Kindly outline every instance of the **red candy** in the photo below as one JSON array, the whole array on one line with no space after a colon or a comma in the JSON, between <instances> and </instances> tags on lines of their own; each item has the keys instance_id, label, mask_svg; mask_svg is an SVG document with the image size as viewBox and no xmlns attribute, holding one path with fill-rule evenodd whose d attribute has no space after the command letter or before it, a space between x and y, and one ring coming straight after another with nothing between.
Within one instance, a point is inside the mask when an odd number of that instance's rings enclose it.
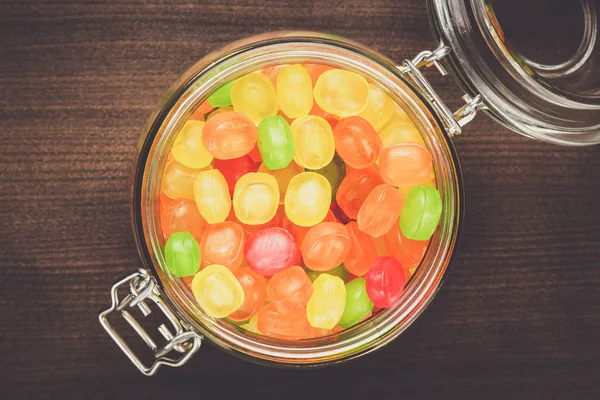
<instances>
[{"instance_id":1,"label":"red candy","mask_svg":"<svg viewBox=\"0 0 600 400\"><path fill-rule=\"evenodd\" d=\"M267 282L265 278L254 272L249 267L244 267L237 269L234 273L234 275L243 288L244 294L244 300L241 306L227 317L236 322L249 320L251 318L261 309L264 303L266 295L266 290Z\"/></svg>"},{"instance_id":2,"label":"red candy","mask_svg":"<svg viewBox=\"0 0 600 400\"><path fill-rule=\"evenodd\" d=\"M357 116L344 118L336 125L333 132L336 150L340 157L351 167L359 169L366 168L373 164L378 158L383 146L378 134L366 120Z\"/></svg>"},{"instance_id":3,"label":"red candy","mask_svg":"<svg viewBox=\"0 0 600 400\"><path fill-rule=\"evenodd\" d=\"M266 289L268 298L274 306L276 311L283 314L287 314L299 308L305 308L309 299L312 294L313 290L312 284L307 274L304 269L298 266L294 266L290 268L275 274L269 281Z\"/></svg>"},{"instance_id":4,"label":"red candy","mask_svg":"<svg viewBox=\"0 0 600 400\"><path fill-rule=\"evenodd\" d=\"M405 273L401 265L394 257L385 256L383 257L377 257L366 276L366 290L369 297L375 306L381 308L388 308L394 305L400 298L403 292L406 280Z\"/></svg>"},{"instance_id":5,"label":"red candy","mask_svg":"<svg viewBox=\"0 0 600 400\"><path fill-rule=\"evenodd\" d=\"M248 237L244 248L244 252L248 266L254 271L263 276L271 276L292 266L300 264L300 253L294 237L287 230L277 227L265 229L252 234Z\"/></svg>"},{"instance_id":6,"label":"red candy","mask_svg":"<svg viewBox=\"0 0 600 400\"><path fill-rule=\"evenodd\" d=\"M258 164L259 167L263 160L257 145L255 145L252 150L248 153L248 155L252 160L253 162Z\"/></svg>"},{"instance_id":7,"label":"red candy","mask_svg":"<svg viewBox=\"0 0 600 400\"><path fill-rule=\"evenodd\" d=\"M362 276L366 274L377 257L378 253L373 239L367 234L360 230L356 221L352 221L346 225L350 238L351 245L350 250L344 262L345 268L352 274L356 276Z\"/></svg>"},{"instance_id":8,"label":"red candy","mask_svg":"<svg viewBox=\"0 0 600 400\"><path fill-rule=\"evenodd\" d=\"M227 183L231 195L233 195L236 182L244 175L251 172L257 172L259 165L253 161L250 155L246 155L244 156L227 160L215 159L213 167L222 173Z\"/></svg>"},{"instance_id":9,"label":"red candy","mask_svg":"<svg viewBox=\"0 0 600 400\"><path fill-rule=\"evenodd\" d=\"M372 167L359 170L353 169L349 169L341 183L336 194L336 202L343 212L351 219L356 219L360 208L371 191L377 186L384 183L376 169Z\"/></svg>"},{"instance_id":10,"label":"red candy","mask_svg":"<svg viewBox=\"0 0 600 400\"><path fill-rule=\"evenodd\" d=\"M348 232L345 226L336 222L322 222L310 228L302 243L301 250L304 263L310 269L314 271L327 271L333 269L343 262L349 252L351 244Z\"/></svg>"},{"instance_id":11,"label":"red candy","mask_svg":"<svg viewBox=\"0 0 600 400\"><path fill-rule=\"evenodd\" d=\"M159 200L160 218L161 229L165 240L173 233L178 232L187 231L195 238L197 242L201 241L203 233L208 224L200 214L195 201L188 199L172 199L161 192Z\"/></svg>"},{"instance_id":12,"label":"red candy","mask_svg":"<svg viewBox=\"0 0 600 400\"><path fill-rule=\"evenodd\" d=\"M333 200L331 206L331 210L333 213L335 217L337 222L343 223L346 224L349 222L353 221L353 219L349 217L345 213L339 206L335 200Z\"/></svg>"}]
</instances>

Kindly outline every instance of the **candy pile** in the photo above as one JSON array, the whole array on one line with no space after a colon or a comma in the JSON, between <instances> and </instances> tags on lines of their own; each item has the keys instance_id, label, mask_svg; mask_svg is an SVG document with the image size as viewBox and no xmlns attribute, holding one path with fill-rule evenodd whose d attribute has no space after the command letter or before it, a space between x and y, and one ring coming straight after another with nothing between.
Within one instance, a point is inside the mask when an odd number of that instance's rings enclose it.
<instances>
[{"instance_id":1,"label":"candy pile","mask_svg":"<svg viewBox=\"0 0 600 400\"><path fill-rule=\"evenodd\" d=\"M177 135L163 173L160 201L160 224L165 239L164 256L171 274L185 280L202 310L213 318L224 318L251 331L278 338L296 340L327 335L355 325L379 309L393 307L401 297L406 283L417 267L439 222L443 203L433 180L432 157L416 127L401 108L381 89L357 73L318 64L277 65L243 76L219 88L199 107Z\"/></svg>"}]
</instances>

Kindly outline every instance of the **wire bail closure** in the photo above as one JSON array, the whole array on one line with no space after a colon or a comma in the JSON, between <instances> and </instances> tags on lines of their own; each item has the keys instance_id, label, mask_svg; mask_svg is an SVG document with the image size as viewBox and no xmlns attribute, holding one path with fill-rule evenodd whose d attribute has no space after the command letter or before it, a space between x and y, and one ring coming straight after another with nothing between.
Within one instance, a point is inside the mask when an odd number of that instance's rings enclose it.
<instances>
[{"instance_id":1,"label":"wire bail closure","mask_svg":"<svg viewBox=\"0 0 600 400\"><path fill-rule=\"evenodd\" d=\"M447 75L448 71L440 61L452 50L441 41L436 50L426 50L421 52L411 60L405 59L398 68L403 75L411 81L424 96L431 102L433 107L441 118L445 128L450 136L459 135L462 131L462 127L474 119L478 110L486 108L481 94L477 94L474 98L467 94L462 97L466 104L455 112L452 112L435 91L427 79L420 70L420 68L435 66L439 73L443 76Z\"/></svg>"},{"instance_id":2,"label":"wire bail closure","mask_svg":"<svg viewBox=\"0 0 600 400\"><path fill-rule=\"evenodd\" d=\"M153 376L161 365L176 367L184 365L200 348L202 337L194 331L176 316L174 312L164 303L154 279L150 276L146 270L141 269L114 284L111 290L112 307L99 314L99 321L105 330L136 367L146 376ZM150 367L145 365L108 321L108 315L117 311L136 332L153 352L155 360ZM163 346L159 347L152 338L127 309L137 306L145 317L153 312L146 303L148 299L157 305L172 325L173 332L163 324L159 325L158 330L167 342ZM118 291L123 286L129 286L129 294L120 301ZM177 358L166 357L173 351L182 354Z\"/></svg>"}]
</instances>

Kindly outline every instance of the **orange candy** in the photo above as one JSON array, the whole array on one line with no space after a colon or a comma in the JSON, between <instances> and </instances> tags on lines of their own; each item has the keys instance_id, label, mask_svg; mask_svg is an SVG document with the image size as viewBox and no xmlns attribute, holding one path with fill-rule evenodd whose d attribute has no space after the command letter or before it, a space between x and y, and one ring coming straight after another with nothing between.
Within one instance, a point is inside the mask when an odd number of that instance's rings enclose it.
<instances>
[{"instance_id":1,"label":"orange candy","mask_svg":"<svg viewBox=\"0 0 600 400\"><path fill-rule=\"evenodd\" d=\"M416 267L421 262L430 240L425 241L411 240L404 237L399 228L398 224L395 224L393 228L384 236L385 243L389 254L397 259L405 270L406 270Z\"/></svg>"},{"instance_id":2,"label":"orange candy","mask_svg":"<svg viewBox=\"0 0 600 400\"><path fill-rule=\"evenodd\" d=\"M309 114L312 115L321 117L325 119L333 129L339 123L340 119L339 117L333 114L328 113L321 109L316 102L313 103L313 107L311 110Z\"/></svg>"},{"instance_id":3,"label":"orange candy","mask_svg":"<svg viewBox=\"0 0 600 400\"><path fill-rule=\"evenodd\" d=\"M196 109L190 117L191 120L205 121L205 116L211 112L215 107L211 106L209 102L205 101Z\"/></svg>"},{"instance_id":4,"label":"orange candy","mask_svg":"<svg viewBox=\"0 0 600 400\"><path fill-rule=\"evenodd\" d=\"M356 276L361 276L365 275L378 255L376 246L372 238L367 234L360 230L356 221L352 221L346 225L350 237L351 245L350 250L344 261L344 267L351 273Z\"/></svg>"},{"instance_id":5,"label":"orange candy","mask_svg":"<svg viewBox=\"0 0 600 400\"><path fill-rule=\"evenodd\" d=\"M334 69L333 67L327 65L321 64L305 63L307 64L302 64L304 68L308 71L311 77L313 87L314 87L319 77L325 72L329 70Z\"/></svg>"},{"instance_id":6,"label":"orange candy","mask_svg":"<svg viewBox=\"0 0 600 400\"><path fill-rule=\"evenodd\" d=\"M231 221L226 221L219 223L209 225L205 231L200 244L200 250L202 257L202 265L205 266L216 264L222 265L233 271L240 267L243 261L243 250L245 234L241 226Z\"/></svg>"},{"instance_id":7,"label":"orange candy","mask_svg":"<svg viewBox=\"0 0 600 400\"><path fill-rule=\"evenodd\" d=\"M331 335L334 331L332 329L328 329L316 328L313 327L311 331L309 332L308 336L305 337L305 339L318 338Z\"/></svg>"},{"instance_id":8,"label":"orange candy","mask_svg":"<svg viewBox=\"0 0 600 400\"><path fill-rule=\"evenodd\" d=\"M387 184L383 184L375 187L367 197L360 209L357 218L358 226L360 230L376 238L381 236L388 232L394 225L398 225L401 210L403 203L403 196L399 190Z\"/></svg>"},{"instance_id":9,"label":"orange candy","mask_svg":"<svg viewBox=\"0 0 600 400\"><path fill-rule=\"evenodd\" d=\"M242 287L244 292L244 300L241 306L234 312L229 315L228 318L236 322L249 320L251 318L262 308L266 297L266 290L267 282L265 278L254 272L248 267L244 267L237 269L234 273L234 275Z\"/></svg>"},{"instance_id":10,"label":"orange candy","mask_svg":"<svg viewBox=\"0 0 600 400\"><path fill-rule=\"evenodd\" d=\"M302 257L305 265L310 269L314 271L327 271L336 267L341 264L348 254L351 244L350 237L345 226L336 222L322 222L310 228L303 241L301 247Z\"/></svg>"},{"instance_id":11,"label":"orange candy","mask_svg":"<svg viewBox=\"0 0 600 400\"><path fill-rule=\"evenodd\" d=\"M195 201L183 198L177 199L172 199L161 192L159 199L160 224L162 233L165 240L173 233L178 232L187 231L200 243L203 233L208 224L200 214Z\"/></svg>"},{"instance_id":12,"label":"orange candy","mask_svg":"<svg viewBox=\"0 0 600 400\"><path fill-rule=\"evenodd\" d=\"M331 329L313 328L307 337L305 337L306 339L313 338L318 338L322 337L336 334L344 330L341 326L337 325Z\"/></svg>"},{"instance_id":13,"label":"orange candy","mask_svg":"<svg viewBox=\"0 0 600 400\"><path fill-rule=\"evenodd\" d=\"M189 276L187 277L183 277L181 278L186 286L191 290L191 286L194 276Z\"/></svg>"},{"instance_id":14,"label":"orange candy","mask_svg":"<svg viewBox=\"0 0 600 400\"><path fill-rule=\"evenodd\" d=\"M379 161L379 168L382 179L387 183L393 186L408 186L417 185L426 181L429 177L432 171L432 156L426 147L415 143L398 143L386 147L381 154Z\"/></svg>"},{"instance_id":15,"label":"orange candy","mask_svg":"<svg viewBox=\"0 0 600 400\"><path fill-rule=\"evenodd\" d=\"M275 308L274 304L267 304L258 314L258 330L265 335L277 338L291 340L298 340L309 336L312 330L306 315L306 307L300 308L288 314L280 314Z\"/></svg>"},{"instance_id":16,"label":"orange candy","mask_svg":"<svg viewBox=\"0 0 600 400\"><path fill-rule=\"evenodd\" d=\"M376 169L372 167L360 170L354 169L348 169L347 173L340 185L336 194L336 201L339 208L351 219L356 219L360 208L371 191L378 185L384 183Z\"/></svg>"},{"instance_id":17,"label":"orange candy","mask_svg":"<svg viewBox=\"0 0 600 400\"><path fill-rule=\"evenodd\" d=\"M377 255L380 256L386 256L390 255L387 249L384 238L385 235L377 238L373 238L373 242L375 245L376 250L377 248Z\"/></svg>"},{"instance_id":18,"label":"orange candy","mask_svg":"<svg viewBox=\"0 0 600 400\"><path fill-rule=\"evenodd\" d=\"M278 313L287 314L299 308L305 308L308 301L313 291L312 283L304 269L298 265L277 273L272 276L267 285L266 290L268 298Z\"/></svg>"},{"instance_id":19,"label":"orange candy","mask_svg":"<svg viewBox=\"0 0 600 400\"><path fill-rule=\"evenodd\" d=\"M229 111L212 116L206 123L203 129L202 136L203 143L207 150L217 159L228 159L237 158L247 154L254 148L257 138L257 128L253 121L243 114L233 111Z\"/></svg>"},{"instance_id":20,"label":"orange candy","mask_svg":"<svg viewBox=\"0 0 600 400\"><path fill-rule=\"evenodd\" d=\"M296 240L296 242L300 247L306 235L310 229L310 227L305 227L297 225L290 221L284 211L282 217L281 226L292 234ZM337 220L334 214L330 208L323 222L336 222Z\"/></svg>"},{"instance_id":21,"label":"orange candy","mask_svg":"<svg viewBox=\"0 0 600 400\"><path fill-rule=\"evenodd\" d=\"M382 149L382 143L377 133L367 121L361 117L355 116L344 118L337 124L333 132L336 150L339 155L349 166L359 169L366 168L373 164L379 156Z\"/></svg>"},{"instance_id":22,"label":"orange candy","mask_svg":"<svg viewBox=\"0 0 600 400\"><path fill-rule=\"evenodd\" d=\"M283 68L289 64L277 64L279 65L270 66L262 69L260 72L268 78L272 82L273 86L276 86L277 78L279 71Z\"/></svg>"}]
</instances>

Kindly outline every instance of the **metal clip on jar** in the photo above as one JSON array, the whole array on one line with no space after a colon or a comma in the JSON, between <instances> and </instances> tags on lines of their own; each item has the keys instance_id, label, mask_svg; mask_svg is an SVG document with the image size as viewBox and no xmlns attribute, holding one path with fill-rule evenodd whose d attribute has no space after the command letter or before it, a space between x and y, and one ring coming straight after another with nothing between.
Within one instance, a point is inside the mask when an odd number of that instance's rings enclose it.
<instances>
[{"instance_id":1,"label":"metal clip on jar","mask_svg":"<svg viewBox=\"0 0 600 400\"><path fill-rule=\"evenodd\" d=\"M401 334L424 310L437 292L454 254L463 216L463 191L459 161L451 139L481 110L506 127L526 136L563 145L583 145L600 143L600 58L596 43L598 35L595 7L590 1L583 1L584 31L582 42L572 58L554 65L537 63L516 52L504 36L489 0L429 0L428 5L434 33L439 45L435 50L422 52L412 59L404 60L400 66L376 52L342 38L307 32L265 34L234 43L217 52L208 55L191 68L169 92L147 132L141 139L133 184L133 229L144 268L116 283L111 292L112 306L99 315L102 326L136 366L146 375L153 375L161 365L182 366L200 347L201 341L205 338L224 350L254 362L284 366L305 366L329 364L352 359L380 348ZM161 175L169 149L179 128L192 113L220 84L255 70L277 64L298 62L324 63L360 73L385 91L402 106L417 126L433 156L436 181L444 203L440 225L420 266L398 304L337 335L289 343L285 341L251 333L225 321L211 318L203 313L186 287L168 272L159 239L158 202ZM422 73L422 67L435 66L442 75L453 74L464 92L464 105L452 113ZM108 321L111 313L118 313L129 323L153 352L154 362L149 367L143 364ZM162 324L158 329L167 343L159 347L128 311L137 307L145 317L150 313L149 302L159 308L171 324L171 330ZM130 289L122 300L117 292L126 286Z\"/></svg>"}]
</instances>

